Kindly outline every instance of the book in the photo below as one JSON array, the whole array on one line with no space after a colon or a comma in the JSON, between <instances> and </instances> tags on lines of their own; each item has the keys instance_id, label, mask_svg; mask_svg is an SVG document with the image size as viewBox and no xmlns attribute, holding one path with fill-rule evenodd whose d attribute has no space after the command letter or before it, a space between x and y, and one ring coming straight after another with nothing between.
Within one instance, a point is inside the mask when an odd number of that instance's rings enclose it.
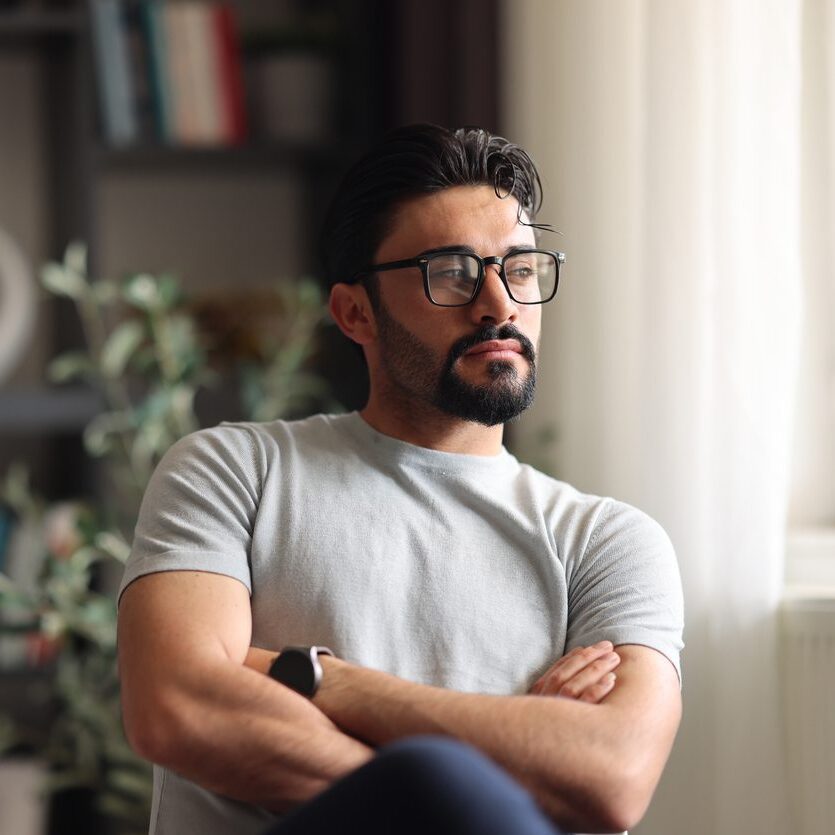
<instances>
[{"instance_id":1,"label":"book","mask_svg":"<svg viewBox=\"0 0 835 835\"><path fill-rule=\"evenodd\" d=\"M186 3L171 3L163 6L163 16L165 32L167 79L171 102L173 135L176 141L183 144L194 144L200 141L198 117L195 107L191 62L187 53L189 40L188 27L188 9Z\"/></svg>"},{"instance_id":2,"label":"book","mask_svg":"<svg viewBox=\"0 0 835 835\"><path fill-rule=\"evenodd\" d=\"M235 14L230 3L212 3L199 0L89 0L94 38L103 135L108 143L117 145L158 140L168 144L226 146L245 142L248 133L242 60Z\"/></svg>"},{"instance_id":3,"label":"book","mask_svg":"<svg viewBox=\"0 0 835 835\"><path fill-rule=\"evenodd\" d=\"M105 139L109 144L118 145L128 144L137 141L139 133L135 94L129 58L128 37L122 0L91 0L90 7L102 126Z\"/></svg>"},{"instance_id":4,"label":"book","mask_svg":"<svg viewBox=\"0 0 835 835\"><path fill-rule=\"evenodd\" d=\"M123 21L126 31L128 54L137 121L137 131L139 140L146 142L162 138L155 101L154 82L151 65L152 57L150 53L152 43L145 33L145 9L148 4L143 0L124 0Z\"/></svg>"},{"instance_id":5,"label":"book","mask_svg":"<svg viewBox=\"0 0 835 835\"><path fill-rule=\"evenodd\" d=\"M173 143L176 139L168 62L165 24L163 17L163 6L160 0L150 0L140 5L143 27L143 33L146 47L148 79L157 137L164 142Z\"/></svg>"},{"instance_id":6,"label":"book","mask_svg":"<svg viewBox=\"0 0 835 835\"><path fill-rule=\"evenodd\" d=\"M182 4L185 19L184 30L186 39L185 58L189 75L189 85L193 101L195 120L196 142L207 145L221 145L225 140L220 86L217 68L218 58L214 35L213 10L209 4L193 1Z\"/></svg>"},{"instance_id":7,"label":"book","mask_svg":"<svg viewBox=\"0 0 835 835\"><path fill-rule=\"evenodd\" d=\"M228 4L220 4L212 7L214 30L217 80L220 96L223 130L224 138L231 144L240 144L246 140L248 134L242 64L239 38L233 10Z\"/></svg>"}]
</instances>

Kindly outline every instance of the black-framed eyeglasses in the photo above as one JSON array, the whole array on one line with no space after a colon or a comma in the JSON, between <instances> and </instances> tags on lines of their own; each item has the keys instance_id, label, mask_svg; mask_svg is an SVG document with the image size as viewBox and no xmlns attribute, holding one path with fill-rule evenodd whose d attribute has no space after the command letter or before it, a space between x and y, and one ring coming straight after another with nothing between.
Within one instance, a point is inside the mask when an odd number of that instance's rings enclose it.
<instances>
[{"instance_id":1,"label":"black-framed eyeglasses","mask_svg":"<svg viewBox=\"0 0 835 835\"><path fill-rule=\"evenodd\" d=\"M486 266L496 264L499 268L499 275L511 299L520 304L542 304L551 300L557 292L560 267L566 260L563 252L530 248L514 248L505 255L482 258L472 252L453 250L447 250L429 253L413 258L373 265L353 275L353 282L379 272L414 267L421 268L426 297L433 304L445 307L465 306L474 301L483 285Z\"/></svg>"}]
</instances>

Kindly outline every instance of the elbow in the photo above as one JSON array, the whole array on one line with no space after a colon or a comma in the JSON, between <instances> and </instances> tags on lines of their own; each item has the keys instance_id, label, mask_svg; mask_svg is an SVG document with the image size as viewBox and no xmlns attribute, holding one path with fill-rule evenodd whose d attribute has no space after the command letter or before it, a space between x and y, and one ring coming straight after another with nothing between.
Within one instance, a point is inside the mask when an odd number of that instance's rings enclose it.
<instances>
[{"instance_id":1,"label":"elbow","mask_svg":"<svg viewBox=\"0 0 835 835\"><path fill-rule=\"evenodd\" d=\"M644 804L631 798L629 800L615 803L608 802L601 811L597 831L607 833L619 833L631 830L641 821L648 807L648 803Z\"/></svg>"},{"instance_id":2,"label":"elbow","mask_svg":"<svg viewBox=\"0 0 835 835\"><path fill-rule=\"evenodd\" d=\"M123 696L123 725L126 738L130 746L139 757L159 765L172 766L178 750L183 750L180 728L184 725L178 721L174 710L160 699L145 701L141 708L132 708L129 699Z\"/></svg>"},{"instance_id":3,"label":"elbow","mask_svg":"<svg viewBox=\"0 0 835 835\"><path fill-rule=\"evenodd\" d=\"M143 720L129 719L124 715L123 724L126 738L133 751L141 758L161 765L164 757L162 753L163 737L151 723Z\"/></svg>"},{"instance_id":4,"label":"elbow","mask_svg":"<svg viewBox=\"0 0 835 835\"><path fill-rule=\"evenodd\" d=\"M597 831L608 833L618 833L633 829L643 818L649 806L654 788L654 783L650 784L645 773L636 773L628 768L621 768L615 773L611 769L605 780L597 785L595 806Z\"/></svg>"},{"instance_id":5,"label":"elbow","mask_svg":"<svg viewBox=\"0 0 835 835\"><path fill-rule=\"evenodd\" d=\"M618 833L633 829L641 820L647 811L654 788L642 773L612 763L598 763L596 767L577 775L571 785L553 786L545 793L546 807L557 823L571 831L595 833Z\"/></svg>"}]
</instances>

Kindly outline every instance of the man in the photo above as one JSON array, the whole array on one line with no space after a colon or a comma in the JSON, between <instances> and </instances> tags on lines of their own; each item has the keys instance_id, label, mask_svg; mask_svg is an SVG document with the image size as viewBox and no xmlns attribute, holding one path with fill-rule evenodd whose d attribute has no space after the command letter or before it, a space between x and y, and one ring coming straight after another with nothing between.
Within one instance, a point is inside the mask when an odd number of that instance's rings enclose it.
<instances>
[{"instance_id":1,"label":"man","mask_svg":"<svg viewBox=\"0 0 835 835\"><path fill-rule=\"evenodd\" d=\"M674 554L664 531L642 512L612 499L587 495L518 463L502 446L503 423L522 412L533 396L542 307L556 292L562 256L538 242L539 177L524 150L483 130L418 125L394 131L350 171L334 199L324 234L332 316L347 337L362 348L369 369L370 398L361 413L264 424L229 424L188 437L169 451L147 490L120 601L119 639L125 722L131 744L156 767L152 833L257 833L276 820L274 833L377 832L526 833L623 830L642 817L668 756L680 717L681 594Z\"/></svg>"}]
</instances>

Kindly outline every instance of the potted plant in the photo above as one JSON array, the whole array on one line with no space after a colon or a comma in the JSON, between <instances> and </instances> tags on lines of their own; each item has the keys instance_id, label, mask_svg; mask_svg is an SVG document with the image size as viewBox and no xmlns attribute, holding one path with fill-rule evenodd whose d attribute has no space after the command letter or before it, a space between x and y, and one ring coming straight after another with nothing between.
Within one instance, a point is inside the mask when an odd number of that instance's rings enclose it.
<instances>
[{"instance_id":1,"label":"potted plant","mask_svg":"<svg viewBox=\"0 0 835 835\"><path fill-rule=\"evenodd\" d=\"M267 420L336 406L322 377L310 367L326 314L318 287L310 280L281 283L255 306L261 321L241 327L242 305L189 300L174 277L136 274L120 282L88 279L84 247L73 245L62 262L46 265L42 277L47 290L76 303L87 347L56 358L48 374L56 382L83 379L101 394L102 410L85 429L84 440L88 455L101 460L100 472L106 488L91 499L49 505L31 491L24 468L12 468L0 485L0 499L17 523L16 563L28 566L16 578L0 572L0 632L19 636L30 666L47 676L50 686L49 708L37 739L10 716L0 717L0 752L18 747L34 752L45 764L48 776L45 787L53 798L50 832L146 831L151 787L150 767L131 752L122 731L116 663L116 608L114 596L144 489L157 462L174 441L201 426L198 396L226 380L240 388L236 406L245 418Z\"/></svg>"}]
</instances>

